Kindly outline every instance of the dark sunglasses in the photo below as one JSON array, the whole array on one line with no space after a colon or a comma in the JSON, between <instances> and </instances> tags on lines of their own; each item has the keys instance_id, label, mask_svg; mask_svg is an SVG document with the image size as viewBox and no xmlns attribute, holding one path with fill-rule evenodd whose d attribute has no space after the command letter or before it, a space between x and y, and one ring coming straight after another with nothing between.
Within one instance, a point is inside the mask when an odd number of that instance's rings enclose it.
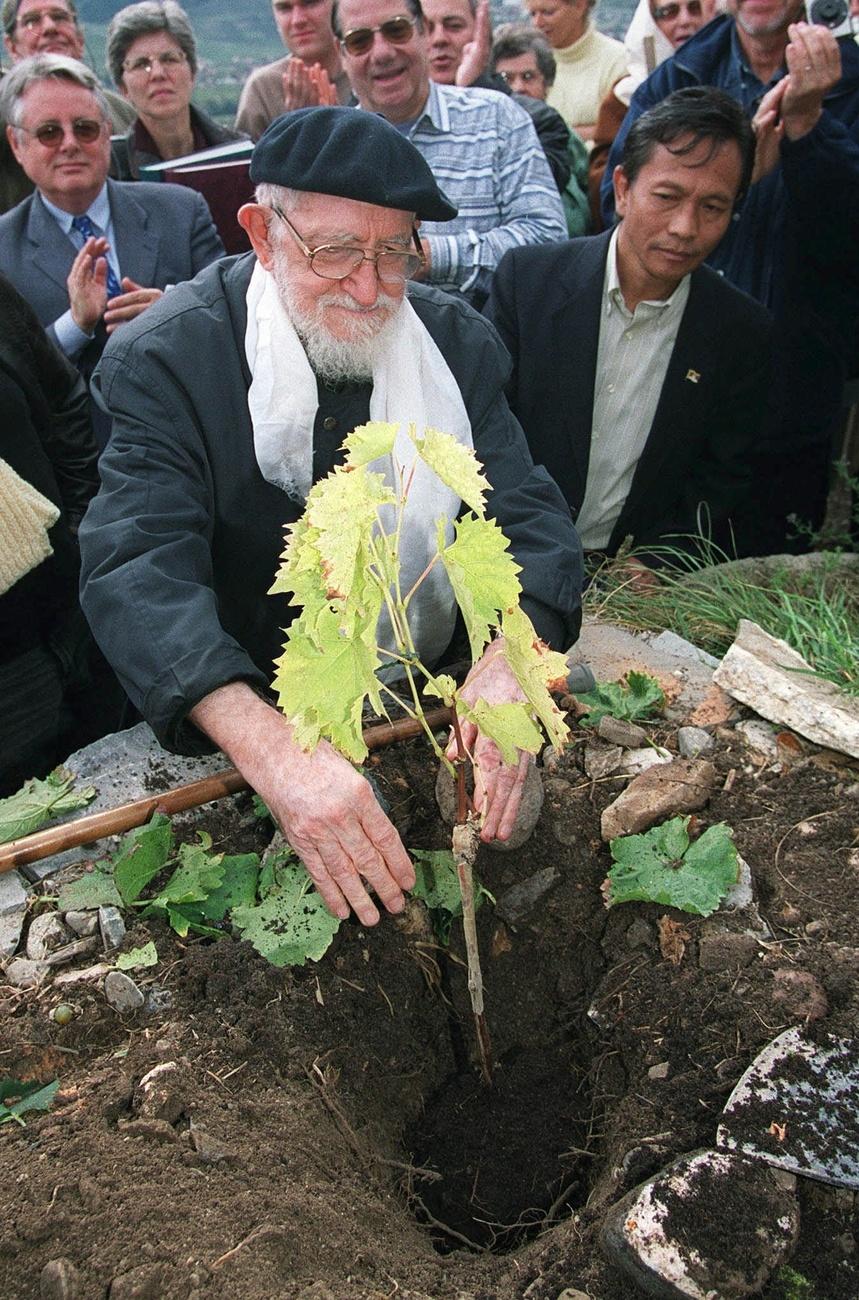
<instances>
[{"instance_id":1,"label":"dark sunglasses","mask_svg":"<svg viewBox=\"0 0 859 1300\"><path fill-rule=\"evenodd\" d=\"M352 29L346 33L340 42L341 47L351 56L360 56L371 49L375 33L380 33L386 42L396 45L408 43L413 36L416 23L414 18L406 16L397 16L376 27Z\"/></svg>"},{"instance_id":2,"label":"dark sunglasses","mask_svg":"<svg viewBox=\"0 0 859 1300\"><path fill-rule=\"evenodd\" d=\"M17 128L35 136L41 145L48 148L58 147L64 139L65 129L59 122L44 122L34 129L23 127ZM71 122L71 129L76 141L83 143L92 143L100 137L103 131L104 123L95 119L79 118Z\"/></svg>"},{"instance_id":3,"label":"dark sunglasses","mask_svg":"<svg viewBox=\"0 0 859 1300\"><path fill-rule=\"evenodd\" d=\"M686 0L686 4L674 3L669 3L656 8L652 11L655 21L669 21L677 18L684 7L691 16L700 16L702 12L702 0Z\"/></svg>"}]
</instances>

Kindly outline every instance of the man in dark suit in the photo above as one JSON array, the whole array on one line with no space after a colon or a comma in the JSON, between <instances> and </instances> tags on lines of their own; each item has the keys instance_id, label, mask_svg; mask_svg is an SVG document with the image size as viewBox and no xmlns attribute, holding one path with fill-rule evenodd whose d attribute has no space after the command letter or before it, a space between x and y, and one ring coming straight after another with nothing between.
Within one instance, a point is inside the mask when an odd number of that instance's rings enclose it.
<instances>
[{"instance_id":1,"label":"man in dark suit","mask_svg":"<svg viewBox=\"0 0 859 1300\"><path fill-rule=\"evenodd\" d=\"M636 124L614 177L620 223L613 232L552 246L516 249L501 261L487 308L515 362L509 388L510 403L525 431L533 458L551 472L573 510L585 549L613 554L629 535L637 548L655 546L670 537L708 531L717 544L731 546L731 525L745 505L751 485L754 452L766 396L770 323L767 311L702 264L727 229L737 200L749 182L754 148L751 129L741 109L720 90L696 88L674 94Z\"/></svg>"},{"instance_id":2,"label":"man in dark suit","mask_svg":"<svg viewBox=\"0 0 859 1300\"><path fill-rule=\"evenodd\" d=\"M110 155L108 114L96 78L84 65L59 55L44 54L18 63L4 81L4 104L9 144L37 191L0 218L0 269L28 301L51 337L86 377L90 374L110 333L142 312L172 284L188 279L224 253L204 198L192 190L164 184L122 183L107 180Z\"/></svg>"}]
</instances>

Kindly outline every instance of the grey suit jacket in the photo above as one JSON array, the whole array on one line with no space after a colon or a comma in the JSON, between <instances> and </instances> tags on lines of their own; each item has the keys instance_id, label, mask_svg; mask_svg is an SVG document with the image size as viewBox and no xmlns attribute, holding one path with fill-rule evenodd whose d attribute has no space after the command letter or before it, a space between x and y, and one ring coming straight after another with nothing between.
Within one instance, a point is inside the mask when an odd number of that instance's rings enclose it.
<instances>
[{"instance_id":1,"label":"grey suit jacket","mask_svg":"<svg viewBox=\"0 0 859 1300\"><path fill-rule=\"evenodd\" d=\"M189 188L163 183L107 181L113 221L115 248L121 272L145 287L161 288L189 279L225 253L203 196ZM51 326L68 308L66 280L77 250L35 193L0 218L0 269L30 304L53 338ZM102 351L107 337L101 329L77 360L80 370L89 375Z\"/></svg>"}]
</instances>

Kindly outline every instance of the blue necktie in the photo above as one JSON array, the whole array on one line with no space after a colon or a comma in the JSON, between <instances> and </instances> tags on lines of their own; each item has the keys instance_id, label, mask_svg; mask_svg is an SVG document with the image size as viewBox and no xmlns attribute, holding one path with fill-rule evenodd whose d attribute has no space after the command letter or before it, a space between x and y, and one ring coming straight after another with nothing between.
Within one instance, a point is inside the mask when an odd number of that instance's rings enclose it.
<instances>
[{"instance_id":1,"label":"blue necktie","mask_svg":"<svg viewBox=\"0 0 859 1300\"><path fill-rule=\"evenodd\" d=\"M94 237L99 237L99 233L88 214L73 217L72 227L86 239ZM108 260L107 280L106 285L108 298L113 298L121 295L123 290Z\"/></svg>"}]
</instances>

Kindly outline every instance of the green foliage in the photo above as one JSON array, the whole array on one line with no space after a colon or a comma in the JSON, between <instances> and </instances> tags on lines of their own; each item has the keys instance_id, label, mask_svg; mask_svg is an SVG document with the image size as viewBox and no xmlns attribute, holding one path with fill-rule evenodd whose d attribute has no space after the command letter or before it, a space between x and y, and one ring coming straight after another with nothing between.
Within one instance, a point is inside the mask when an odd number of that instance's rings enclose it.
<instances>
[{"instance_id":1,"label":"green foliage","mask_svg":"<svg viewBox=\"0 0 859 1300\"><path fill-rule=\"evenodd\" d=\"M59 1079L45 1085L34 1082L25 1083L11 1078L0 1080L0 1125L15 1122L22 1126L24 1122L21 1116L29 1111L45 1111L49 1110L59 1086Z\"/></svg>"},{"instance_id":2,"label":"green foliage","mask_svg":"<svg viewBox=\"0 0 859 1300\"><path fill-rule=\"evenodd\" d=\"M92 910L102 906L110 906L123 907L123 901L116 887L112 871L109 863L99 863L92 872L85 873L76 880L61 887L57 897L57 905L60 911L75 910Z\"/></svg>"},{"instance_id":3,"label":"green foliage","mask_svg":"<svg viewBox=\"0 0 859 1300\"><path fill-rule=\"evenodd\" d=\"M485 494L490 488L489 482L480 472L480 466L473 452L449 435L428 427L423 438L416 436L415 427L411 426L409 432L421 458L451 490L455 492L476 515L483 519L485 512Z\"/></svg>"},{"instance_id":4,"label":"green foliage","mask_svg":"<svg viewBox=\"0 0 859 1300\"><path fill-rule=\"evenodd\" d=\"M642 834L616 838L609 845L615 864L603 885L606 906L633 901L654 902L703 916L709 916L738 878L739 866L731 829L722 823L710 827L696 840L690 843L688 832L689 817L676 817Z\"/></svg>"},{"instance_id":5,"label":"green foliage","mask_svg":"<svg viewBox=\"0 0 859 1300\"><path fill-rule=\"evenodd\" d=\"M96 791L94 786L75 791L73 787L76 779L74 774L61 767L52 772L43 780L31 778L14 794L0 800L0 843L5 843L33 833L50 821L83 807L95 797Z\"/></svg>"},{"instance_id":6,"label":"green foliage","mask_svg":"<svg viewBox=\"0 0 859 1300\"><path fill-rule=\"evenodd\" d=\"M438 521L438 549L466 625L473 659L478 660L490 638L492 628L497 625L497 612L516 605L521 588L516 575L520 571L509 552L504 534L495 522L467 514L455 523L455 538L449 546L444 546L444 520Z\"/></svg>"},{"instance_id":7,"label":"green foliage","mask_svg":"<svg viewBox=\"0 0 859 1300\"><path fill-rule=\"evenodd\" d=\"M452 921L462 915L462 901L458 875L453 854L448 850L437 851L416 849L411 852L417 880L412 891L413 896L423 901L428 909L435 933L442 944L448 945ZM491 895L474 874L473 881L475 911L479 908L485 898L495 902Z\"/></svg>"},{"instance_id":8,"label":"green foliage","mask_svg":"<svg viewBox=\"0 0 859 1300\"><path fill-rule=\"evenodd\" d=\"M773 1300L815 1300L816 1292L811 1282L802 1274L788 1265L784 1265L774 1277Z\"/></svg>"},{"instance_id":9,"label":"green foliage","mask_svg":"<svg viewBox=\"0 0 859 1300\"><path fill-rule=\"evenodd\" d=\"M158 955L154 942L150 941L143 945L132 949L119 955L116 959L115 965L118 970L124 970L148 968L156 965L158 961Z\"/></svg>"},{"instance_id":10,"label":"green foliage","mask_svg":"<svg viewBox=\"0 0 859 1300\"><path fill-rule=\"evenodd\" d=\"M611 683L598 683L592 691L577 695L580 704L589 706L589 711L580 721L582 726L597 726L602 717L610 715L620 720L637 721L652 719L654 713L661 711L665 703L665 696L656 679L645 673L630 671L626 676L625 682Z\"/></svg>"},{"instance_id":11,"label":"green foliage","mask_svg":"<svg viewBox=\"0 0 859 1300\"><path fill-rule=\"evenodd\" d=\"M328 912L320 896L313 890L312 881L302 866L295 862L276 868L276 883L259 904L233 908L232 920L242 939L249 941L274 966L303 965L307 959L317 961L324 955L339 927L340 921Z\"/></svg>"},{"instance_id":12,"label":"green foliage","mask_svg":"<svg viewBox=\"0 0 859 1300\"><path fill-rule=\"evenodd\" d=\"M114 879L123 901L127 906L135 902L152 879L164 868L171 856L173 845L172 827L169 818L163 814L156 813L145 825L135 828L125 836L117 856L112 859Z\"/></svg>"}]
</instances>

